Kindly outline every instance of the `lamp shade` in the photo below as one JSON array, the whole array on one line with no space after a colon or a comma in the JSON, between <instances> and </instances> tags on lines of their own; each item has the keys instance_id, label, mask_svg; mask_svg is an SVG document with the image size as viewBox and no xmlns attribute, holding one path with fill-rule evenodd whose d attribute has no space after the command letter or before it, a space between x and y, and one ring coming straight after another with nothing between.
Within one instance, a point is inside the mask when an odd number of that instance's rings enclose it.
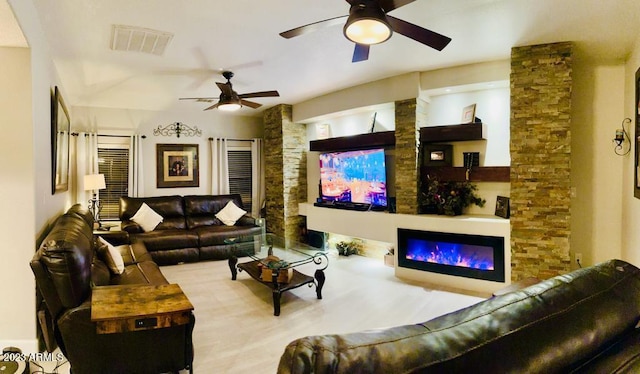
<instances>
[{"instance_id":1,"label":"lamp shade","mask_svg":"<svg viewBox=\"0 0 640 374\"><path fill-rule=\"evenodd\" d=\"M84 178L84 190L96 190L105 189L106 185L105 181L104 174L93 174L91 175L85 175Z\"/></svg>"}]
</instances>

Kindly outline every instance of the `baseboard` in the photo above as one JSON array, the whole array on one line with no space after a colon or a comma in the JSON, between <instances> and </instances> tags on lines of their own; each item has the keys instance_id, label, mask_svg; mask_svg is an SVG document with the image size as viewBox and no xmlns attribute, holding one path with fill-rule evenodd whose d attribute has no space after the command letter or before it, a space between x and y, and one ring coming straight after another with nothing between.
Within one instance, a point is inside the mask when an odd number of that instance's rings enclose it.
<instances>
[{"instance_id":1,"label":"baseboard","mask_svg":"<svg viewBox=\"0 0 640 374\"><path fill-rule=\"evenodd\" d=\"M20 349L24 354L38 353L38 343L37 339L30 339L28 340L0 340L0 350L1 350L7 347L16 347Z\"/></svg>"}]
</instances>

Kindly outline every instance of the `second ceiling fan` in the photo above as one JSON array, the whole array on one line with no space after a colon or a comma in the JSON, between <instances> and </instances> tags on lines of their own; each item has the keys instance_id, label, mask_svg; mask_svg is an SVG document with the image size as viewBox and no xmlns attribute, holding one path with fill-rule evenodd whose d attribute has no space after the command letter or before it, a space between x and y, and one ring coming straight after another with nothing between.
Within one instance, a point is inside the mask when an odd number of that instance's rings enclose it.
<instances>
[{"instance_id":1,"label":"second ceiling fan","mask_svg":"<svg viewBox=\"0 0 640 374\"><path fill-rule=\"evenodd\" d=\"M222 72L223 77L227 79L227 83L215 82L221 92L218 98L214 97L203 97L181 98L178 100L195 100L201 102L212 102L218 99L218 102L204 109L204 110L208 110L216 108L220 110L231 111L239 109L243 106L246 106L254 109L263 105L252 101L244 100L248 98L271 97L278 97L279 95L278 91L265 91L241 94L239 94L234 90L230 79L234 76L234 72L229 71Z\"/></svg>"},{"instance_id":2,"label":"second ceiling fan","mask_svg":"<svg viewBox=\"0 0 640 374\"><path fill-rule=\"evenodd\" d=\"M350 40L356 43L352 62L368 60L370 45L384 42L391 37L392 33L396 32L419 42L440 51L449 44L451 38L394 17L388 15L389 12L416 0L346 0L350 5L349 15L343 29L344 35ZM341 16L302 26L280 33L283 38L290 38L305 34L323 28L340 24L345 16Z\"/></svg>"}]
</instances>

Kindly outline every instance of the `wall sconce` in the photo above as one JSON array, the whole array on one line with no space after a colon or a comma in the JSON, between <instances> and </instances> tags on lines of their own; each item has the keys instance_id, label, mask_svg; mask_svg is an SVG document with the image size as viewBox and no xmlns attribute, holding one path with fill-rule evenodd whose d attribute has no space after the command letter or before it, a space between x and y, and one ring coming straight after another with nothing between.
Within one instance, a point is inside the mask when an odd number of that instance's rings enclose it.
<instances>
[{"instance_id":1,"label":"wall sconce","mask_svg":"<svg viewBox=\"0 0 640 374\"><path fill-rule=\"evenodd\" d=\"M615 136L613 140L615 144L614 152L618 155L622 156L628 154L631 149L631 145L629 136L624 124L631 124L631 118L625 118L622 122L622 129L616 129ZM628 149L624 152L625 139L628 144Z\"/></svg>"},{"instance_id":2,"label":"wall sconce","mask_svg":"<svg viewBox=\"0 0 640 374\"><path fill-rule=\"evenodd\" d=\"M201 136L202 131L195 126L193 128L189 126L179 122L174 123L170 124L163 127L159 124L158 128L153 130L153 134L156 136L160 135L165 136L171 136L175 134L178 139L181 134L188 136Z\"/></svg>"}]
</instances>

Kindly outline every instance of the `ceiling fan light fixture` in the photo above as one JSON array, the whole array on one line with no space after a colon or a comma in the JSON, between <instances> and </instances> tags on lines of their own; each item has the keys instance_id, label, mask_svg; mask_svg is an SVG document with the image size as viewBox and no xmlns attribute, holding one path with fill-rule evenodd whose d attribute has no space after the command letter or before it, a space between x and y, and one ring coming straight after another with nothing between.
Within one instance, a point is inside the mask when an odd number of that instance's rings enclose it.
<instances>
[{"instance_id":1,"label":"ceiling fan light fixture","mask_svg":"<svg viewBox=\"0 0 640 374\"><path fill-rule=\"evenodd\" d=\"M239 98L229 97L221 97L219 101L219 103L217 107L219 110L226 111L234 111L239 110L242 106Z\"/></svg>"},{"instance_id":2,"label":"ceiling fan light fixture","mask_svg":"<svg viewBox=\"0 0 640 374\"><path fill-rule=\"evenodd\" d=\"M370 4L361 3L355 4L351 7L349 17L343 29L343 33L347 38L355 43L367 45L382 43L390 38L392 34L392 29L386 18L384 11L376 4Z\"/></svg>"}]
</instances>

